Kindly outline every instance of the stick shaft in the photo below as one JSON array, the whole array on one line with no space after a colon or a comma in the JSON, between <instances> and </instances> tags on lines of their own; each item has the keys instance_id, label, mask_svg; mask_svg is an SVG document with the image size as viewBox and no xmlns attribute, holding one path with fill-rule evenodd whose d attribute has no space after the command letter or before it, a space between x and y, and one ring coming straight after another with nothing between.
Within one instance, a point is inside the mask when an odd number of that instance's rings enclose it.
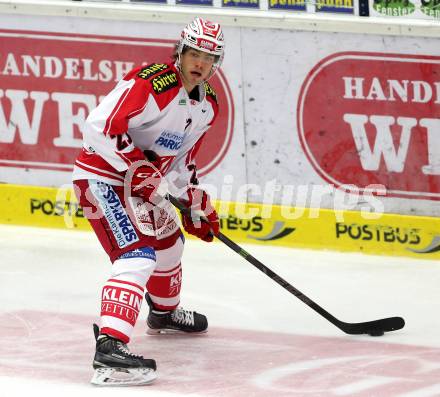
<instances>
[{"instance_id":1,"label":"stick shaft","mask_svg":"<svg viewBox=\"0 0 440 397\"><path fill-rule=\"evenodd\" d=\"M403 328L404 324L404 320L400 317L395 317L382 319L361 323L347 323L340 320L335 317L311 299L257 259L236 243L220 232L216 237L226 245L263 273L311 308L327 320L347 334L363 334L368 333L374 330L391 331ZM177 198L169 195L168 198L172 204L184 214L187 214L191 211L183 205Z\"/></svg>"},{"instance_id":2,"label":"stick shaft","mask_svg":"<svg viewBox=\"0 0 440 397\"><path fill-rule=\"evenodd\" d=\"M340 321L327 311L307 296L284 279L253 256L222 233L218 234L217 238L230 248L236 252L254 266L285 289L310 307L335 325L339 327Z\"/></svg>"}]
</instances>

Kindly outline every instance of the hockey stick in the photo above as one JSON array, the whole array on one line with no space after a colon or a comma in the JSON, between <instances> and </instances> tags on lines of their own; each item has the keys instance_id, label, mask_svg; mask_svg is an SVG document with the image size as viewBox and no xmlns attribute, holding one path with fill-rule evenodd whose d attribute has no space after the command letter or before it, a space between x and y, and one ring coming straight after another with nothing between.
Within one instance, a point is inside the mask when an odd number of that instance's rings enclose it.
<instances>
[{"instance_id":1,"label":"hockey stick","mask_svg":"<svg viewBox=\"0 0 440 397\"><path fill-rule=\"evenodd\" d=\"M216 237L226 245L233 250L258 269L285 289L341 330L347 334L355 335L358 334L368 334L372 336L381 336L385 332L398 330L404 327L405 323L404 319L400 317L393 317L380 319L372 321L357 323L349 323L339 320L315 302L285 280L245 250L226 236L220 232ZM169 201L184 214L188 214L189 209L182 204L178 199L168 194Z\"/></svg>"}]
</instances>

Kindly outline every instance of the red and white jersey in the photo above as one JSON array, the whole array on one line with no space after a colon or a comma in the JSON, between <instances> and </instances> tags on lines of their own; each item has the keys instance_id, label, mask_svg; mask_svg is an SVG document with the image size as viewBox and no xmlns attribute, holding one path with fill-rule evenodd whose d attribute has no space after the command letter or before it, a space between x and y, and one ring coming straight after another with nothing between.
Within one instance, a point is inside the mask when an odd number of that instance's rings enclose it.
<instances>
[{"instance_id":1,"label":"red and white jersey","mask_svg":"<svg viewBox=\"0 0 440 397\"><path fill-rule=\"evenodd\" d=\"M208 83L198 85L199 101L191 99L182 84L180 74L173 64L159 63L136 69L128 73L89 115L83 129L84 146L74 165L73 180L88 179L100 180L112 185L122 186L126 170L134 161L145 160L143 150L152 150L159 156L161 163L160 170L164 176L172 178L173 185L180 189L188 185L194 169L187 166L194 163L194 157L205 133L214 121L218 111L216 94Z\"/></svg>"}]
</instances>

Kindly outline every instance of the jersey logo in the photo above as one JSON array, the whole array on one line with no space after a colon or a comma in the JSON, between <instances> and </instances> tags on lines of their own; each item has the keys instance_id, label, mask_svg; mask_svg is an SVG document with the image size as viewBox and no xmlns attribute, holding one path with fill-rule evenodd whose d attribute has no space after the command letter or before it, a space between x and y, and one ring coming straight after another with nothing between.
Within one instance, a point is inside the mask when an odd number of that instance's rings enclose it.
<instances>
[{"instance_id":1,"label":"jersey logo","mask_svg":"<svg viewBox=\"0 0 440 397\"><path fill-rule=\"evenodd\" d=\"M117 242L119 248L124 248L140 240L135 229L120 199L112 186L100 181L90 181L89 185L93 195L97 200L104 216L109 225L114 237Z\"/></svg>"},{"instance_id":2,"label":"jersey logo","mask_svg":"<svg viewBox=\"0 0 440 397\"><path fill-rule=\"evenodd\" d=\"M150 80L153 89L155 93L160 94L174 87L178 87L178 81L177 74L174 72L170 71L161 74L158 76Z\"/></svg>"},{"instance_id":3,"label":"jersey logo","mask_svg":"<svg viewBox=\"0 0 440 397\"><path fill-rule=\"evenodd\" d=\"M215 103L219 103L217 101L217 96L215 92L211 86L206 82L205 81L204 86L206 95L212 98L215 102Z\"/></svg>"},{"instance_id":4,"label":"jersey logo","mask_svg":"<svg viewBox=\"0 0 440 397\"><path fill-rule=\"evenodd\" d=\"M143 79L148 79L152 76L168 68L168 65L155 63L155 64L148 65L148 66L144 68L138 73L138 77L142 78Z\"/></svg>"},{"instance_id":5,"label":"jersey logo","mask_svg":"<svg viewBox=\"0 0 440 397\"><path fill-rule=\"evenodd\" d=\"M166 130L162 132L160 136L155 142L158 146L161 146L170 150L175 151L179 150L183 144L184 136L176 132Z\"/></svg>"}]
</instances>

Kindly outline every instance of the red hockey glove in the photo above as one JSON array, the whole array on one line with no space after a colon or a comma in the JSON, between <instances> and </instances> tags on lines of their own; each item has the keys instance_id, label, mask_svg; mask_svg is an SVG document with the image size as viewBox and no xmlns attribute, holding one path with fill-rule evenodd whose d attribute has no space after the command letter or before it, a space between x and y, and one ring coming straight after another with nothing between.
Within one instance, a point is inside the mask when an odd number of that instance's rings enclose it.
<instances>
[{"instance_id":1,"label":"red hockey glove","mask_svg":"<svg viewBox=\"0 0 440 397\"><path fill-rule=\"evenodd\" d=\"M153 157L150 153L147 159L136 161L130 167L129 172L131 176L131 196L140 197L152 204L156 204L161 198L156 194L161 181L162 175L159 169L160 167L160 161L155 154Z\"/></svg>"},{"instance_id":2,"label":"red hockey glove","mask_svg":"<svg viewBox=\"0 0 440 397\"><path fill-rule=\"evenodd\" d=\"M214 236L219 234L219 219L217 214L210 201L209 195L203 190L195 188L191 188L188 192L189 200L185 202L189 210L187 213L182 213L182 223L185 230L189 233L205 241L209 242L213 241Z\"/></svg>"}]
</instances>

